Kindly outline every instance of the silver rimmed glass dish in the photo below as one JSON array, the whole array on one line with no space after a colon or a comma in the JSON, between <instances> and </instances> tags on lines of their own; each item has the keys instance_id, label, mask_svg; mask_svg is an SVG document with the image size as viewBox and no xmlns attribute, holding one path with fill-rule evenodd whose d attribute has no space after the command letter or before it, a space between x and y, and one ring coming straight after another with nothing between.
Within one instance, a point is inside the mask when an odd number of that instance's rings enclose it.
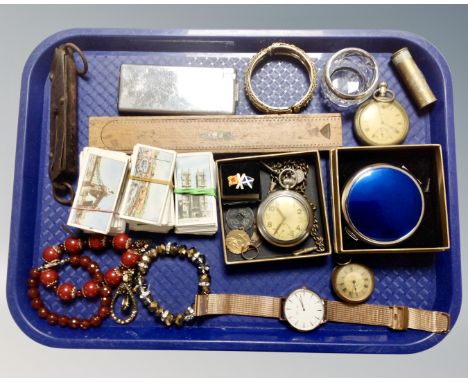
<instances>
[{"instance_id":1,"label":"silver rimmed glass dish","mask_svg":"<svg viewBox=\"0 0 468 382\"><path fill-rule=\"evenodd\" d=\"M377 87L379 76L379 70L377 61L371 54L364 50L359 48L345 48L335 53L328 59L323 72L322 93L333 105L339 109L347 109L360 104L370 98Z\"/></svg>"}]
</instances>

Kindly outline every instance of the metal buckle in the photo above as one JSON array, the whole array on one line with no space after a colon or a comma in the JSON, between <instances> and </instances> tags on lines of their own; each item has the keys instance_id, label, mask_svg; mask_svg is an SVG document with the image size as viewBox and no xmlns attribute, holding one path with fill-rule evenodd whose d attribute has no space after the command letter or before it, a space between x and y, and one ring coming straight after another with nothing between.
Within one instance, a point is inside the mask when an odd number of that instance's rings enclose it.
<instances>
[{"instance_id":1,"label":"metal buckle","mask_svg":"<svg viewBox=\"0 0 468 382\"><path fill-rule=\"evenodd\" d=\"M448 333L450 331L451 323L451 318L449 313L443 312L438 312L447 319L447 329L442 330L441 333Z\"/></svg>"},{"instance_id":2,"label":"metal buckle","mask_svg":"<svg viewBox=\"0 0 468 382\"><path fill-rule=\"evenodd\" d=\"M408 307L404 306L397 306L395 305L389 308L392 309L392 315L391 328L394 330L404 330L408 329L409 323L409 312Z\"/></svg>"}]
</instances>

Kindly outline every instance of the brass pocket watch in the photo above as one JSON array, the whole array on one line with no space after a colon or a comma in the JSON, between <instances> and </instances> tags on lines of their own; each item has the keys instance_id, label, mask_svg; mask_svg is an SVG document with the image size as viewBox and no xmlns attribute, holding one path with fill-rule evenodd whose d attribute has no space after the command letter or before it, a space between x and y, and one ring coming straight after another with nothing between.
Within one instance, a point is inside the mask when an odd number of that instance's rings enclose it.
<instances>
[{"instance_id":1,"label":"brass pocket watch","mask_svg":"<svg viewBox=\"0 0 468 382\"><path fill-rule=\"evenodd\" d=\"M299 180L304 182L304 174L302 170L297 170L287 167L278 172L278 181L283 190L272 191L259 206L257 213L257 224L259 232L265 240L274 245L281 247L292 247L301 243L309 236L313 226L314 216L314 212L308 200L303 195L291 189L297 185Z\"/></svg>"},{"instance_id":2,"label":"brass pocket watch","mask_svg":"<svg viewBox=\"0 0 468 382\"><path fill-rule=\"evenodd\" d=\"M409 118L404 108L399 102L395 100L395 94L387 88L387 82L382 82L374 93L372 98L360 106L355 115L354 126L355 132L358 138L364 143L370 145L392 145L402 143L408 134L409 126Z\"/></svg>"},{"instance_id":3,"label":"brass pocket watch","mask_svg":"<svg viewBox=\"0 0 468 382\"><path fill-rule=\"evenodd\" d=\"M375 287L374 275L371 269L361 264L348 262L349 263L339 264L333 269L331 282L333 290L340 299L348 303L353 303L355 304L364 302L370 297Z\"/></svg>"}]
</instances>

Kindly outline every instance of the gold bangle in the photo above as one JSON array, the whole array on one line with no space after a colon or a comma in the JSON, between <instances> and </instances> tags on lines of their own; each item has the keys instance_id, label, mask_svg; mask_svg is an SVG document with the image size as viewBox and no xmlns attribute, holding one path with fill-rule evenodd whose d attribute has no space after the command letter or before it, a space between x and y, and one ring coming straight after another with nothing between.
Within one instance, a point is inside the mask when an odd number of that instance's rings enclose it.
<instances>
[{"instance_id":1,"label":"gold bangle","mask_svg":"<svg viewBox=\"0 0 468 382\"><path fill-rule=\"evenodd\" d=\"M254 106L259 110L265 113L275 113L279 114L294 113L300 112L310 101L317 86L317 73L315 65L306 53L301 49L291 44L277 42L263 49L254 56L249 63L244 78L244 83L246 95ZM254 92L252 87L251 78L254 70L260 62L261 62L268 56L272 56L274 55L288 56L298 60L307 70L309 77L309 87L305 95L297 102L294 105L285 107L277 107L271 106L260 100Z\"/></svg>"}]
</instances>

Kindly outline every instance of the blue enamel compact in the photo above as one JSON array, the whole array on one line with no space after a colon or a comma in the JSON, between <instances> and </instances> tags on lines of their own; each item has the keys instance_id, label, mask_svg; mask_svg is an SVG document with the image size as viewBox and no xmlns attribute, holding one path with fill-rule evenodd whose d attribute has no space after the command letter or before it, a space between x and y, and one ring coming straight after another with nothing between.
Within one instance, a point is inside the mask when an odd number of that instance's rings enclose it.
<instances>
[{"instance_id":1,"label":"blue enamel compact","mask_svg":"<svg viewBox=\"0 0 468 382\"><path fill-rule=\"evenodd\" d=\"M399 243L410 237L418 228L423 218L425 206L423 192L417 179L406 170L387 164L374 164L364 168L351 177L344 188L342 196L342 212L351 232L360 239L370 244L378 246L387 246Z\"/></svg>"}]
</instances>

